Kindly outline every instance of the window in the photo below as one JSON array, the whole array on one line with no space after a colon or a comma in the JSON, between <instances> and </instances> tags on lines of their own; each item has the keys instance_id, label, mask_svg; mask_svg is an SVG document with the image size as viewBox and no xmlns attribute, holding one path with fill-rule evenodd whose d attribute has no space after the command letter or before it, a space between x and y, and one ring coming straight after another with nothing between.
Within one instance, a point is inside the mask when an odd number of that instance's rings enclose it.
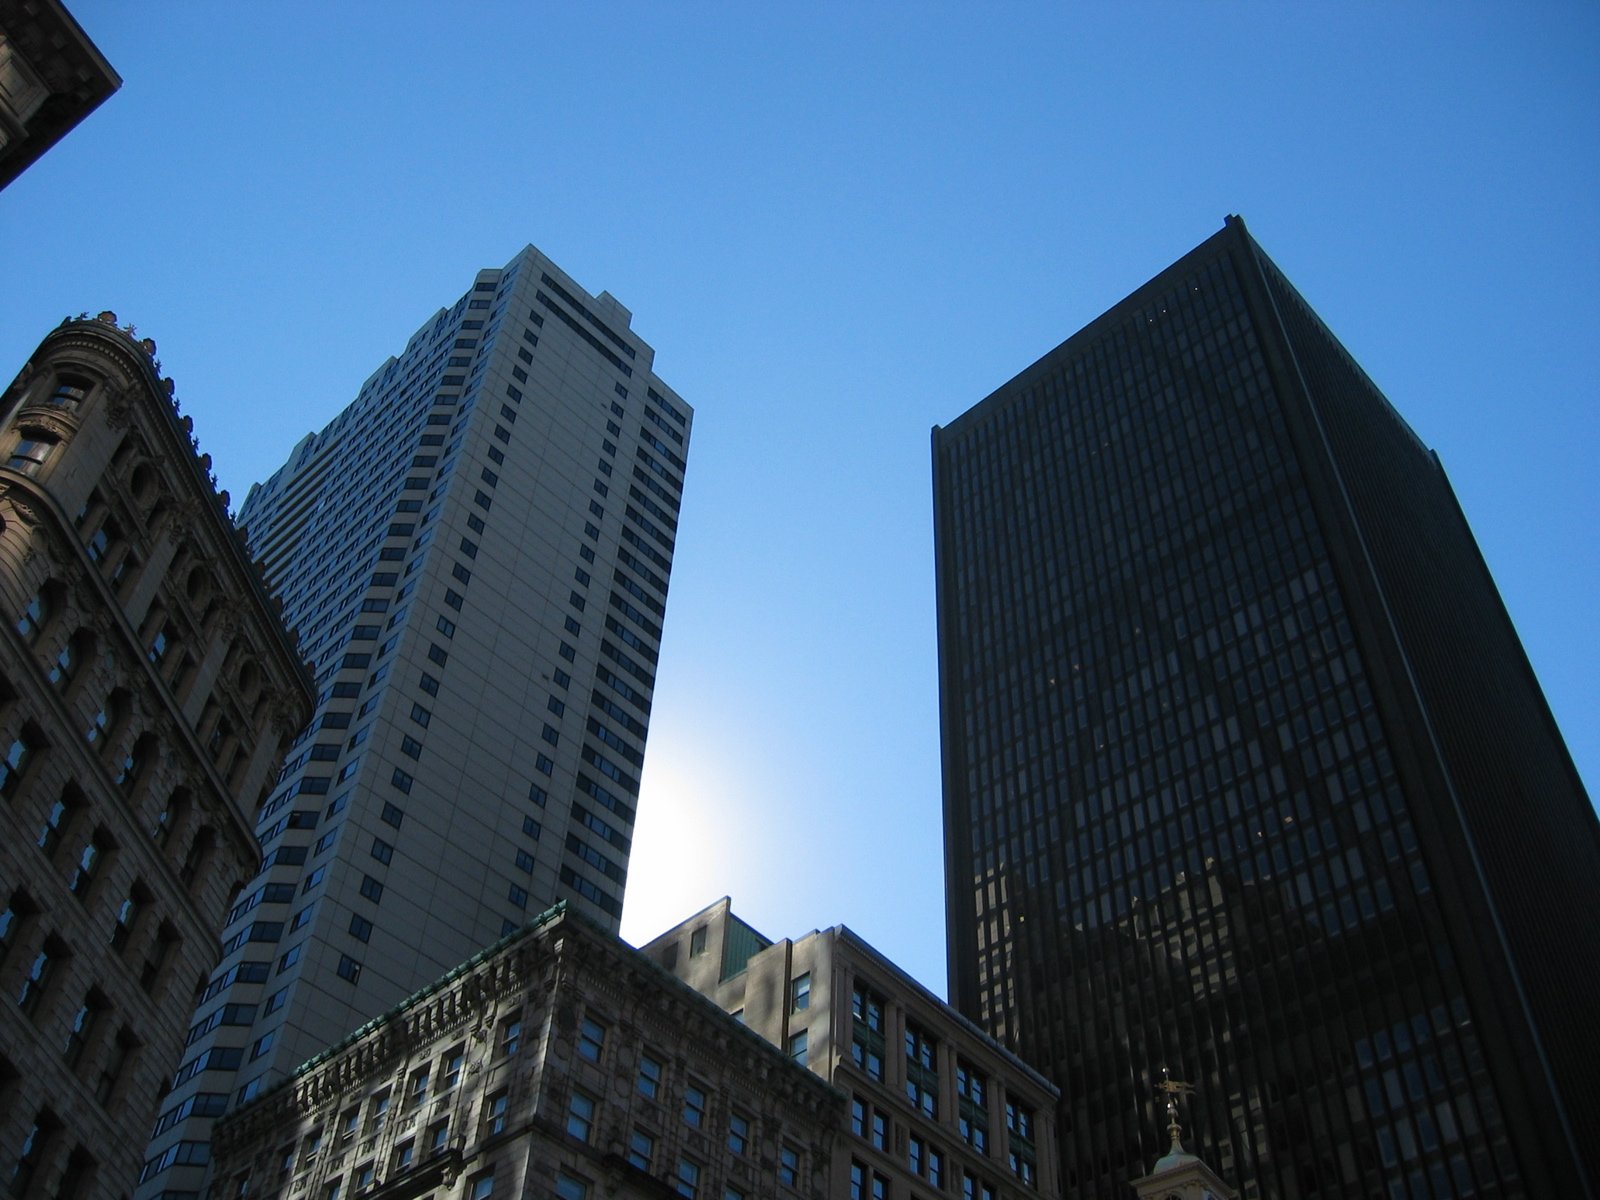
<instances>
[{"instance_id":1,"label":"window","mask_svg":"<svg viewBox=\"0 0 1600 1200\"><path fill-rule=\"evenodd\" d=\"M692 1199L699 1194L700 1165L687 1158L679 1158L675 1174L674 1188L678 1195Z\"/></svg>"},{"instance_id":2,"label":"window","mask_svg":"<svg viewBox=\"0 0 1600 1200\"><path fill-rule=\"evenodd\" d=\"M1008 1099L1006 1106L1006 1121L1008 1132L1010 1170L1024 1183L1031 1187L1036 1186L1037 1162L1035 1145L1033 1139L1033 1111Z\"/></svg>"},{"instance_id":3,"label":"window","mask_svg":"<svg viewBox=\"0 0 1600 1200\"><path fill-rule=\"evenodd\" d=\"M390 783L402 793L409 794L412 788L414 781L413 777L399 768L394 768Z\"/></svg>"},{"instance_id":4,"label":"window","mask_svg":"<svg viewBox=\"0 0 1600 1200\"><path fill-rule=\"evenodd\" d=\"M70 796L65 795L53 804L35 839L38 846L47 856L53 856L72 820L73 811L77 806Z\"/></svg>"},{"instance_id":5,"label":"window","mask_svg":"<svg viewBox=\"0 0 1600 1200\"><path fill-rule=\"evenodd\" d=\"M361 971L361 963L347 955L342 955L336 969L337 974L351 984L358 983Z\"/></svg>"},{"instance_id":6,"label":"window","mask_svg":"<svg viewBox=\"0 0 1600 1200\"><path fill-rule=\"evenodd\" d=\"M693 1128L703 1128L706 1106L706 1094L703 1088L691 1083L685 1086L682 1113L683 1122Z\"/></svg>"},{"instance_id":7,"label":"window","mask_svg":"<svg viewBox=\"0 0 1600 1200\"><path fill-rule=\"evenodd\" d=\"M440 1092L449 1091L458 1085L464 1064L465 1045L458 1045L447 1053L441 1067L441 1075Z\"/></svg>"},{"instance_id":8,"label":"window","mask_svg":"<svg viewBox=\"0 0 1600 1200\"><path fill-rule=\"evenodd\" d=\"M781 1182L788 1186L793 1187L798 1186L800 1161L800 1153L797 1148L786 1143L780 1148L779 1177Z\"/></svg>"},{"instance_id":9,"label":"window","mask_svg":"<svg viewBox=\"0 0 1600 1200\"><path fill-rule=\"evenodd\" d=\"M526 909L529 899L528 891L515 883L508 886L508 898L510 902L520 909Z\"/></svg>"},{"instance_id":10,"label":"window","mask_svg":"<svg viewBox=\"0 0 1600 1200\"><path fill-rule=\"evenodd\" d=\"M882 1112L873 1112L871 1118L869 1126L870 1130L869 1140L874 1147L881 1150L888 1150L888 1119Z\"/></svg>"},{"instance_id":11,"label":"window","mask_svg":"<svg viewBox=\"0 0 1600 1200\"><path fill-rule=\"evenodd\" d=\"M485 1115L487 1135L491 1136L504 1132L507 1126L508 1115L508 1093L504 1088L488 1097Z\"/></svg>"},{"instance_id":12,"label":"window","mask_svg":"<svg viewBox=\"0 0 1600 1200\"><path fill-rule=\"evenodd\" d=\"M413 1164L415 1153L415 1139L407 1139L396 1147L393 1158L393 1166L396 1171L407 1169Z\"/></svg>"},{"instance_id":13,"label":"window","mask_svg":"<svg viewBox=\"0 0 1600 1200\"><path fill-rule=\"evenodd\" d=\"M580 1024L579 1037L577 1048L579 1056L593 1062L600 1063L606 1030L604 1026L590 1018L585 1017Z\"/></svg>"},{"instance_id":14,"label":"window","mask_svg":"<svg viewBox=\"0 0 1600 1200\"><path fill-rule=\"evenodd\" d=\"M810 973L805 973L791 981L791 1011L797 1012L806 1011L810 1007L811 985L811 978Z\"/></svg>"},{"instance_id":15,"label":"window","mask_svg":"<svg viewBox=\"0 0 1600 1200\"><path fill-rule=\"evenodd\" d=\"M522 1030L522 1024L520 1020L514 1018L507 1021L502 1034L501 1043L502 1054L509 1057L516 1054L520 1047L520 1038Z\"/></svg>"},{"instance_id":16,"label":"window","mask_svg":"<svg viewBox=\"0 0 1600 1200\"><path fill-rule=\"evenodd\" d=\"M662 1064L647 1053L641 1056L637 1082L637 1091L646 1097L654 1099L659 1096L663 1070Z\"/></svg>"},{"instance_id":17,"label":"window","mask_svg":"<svg viewBox=\"0 0 1600 1200\"><path fill-rule=\"evenodd\" d=\"M413 1108L421 1106L427 1100L430 1078L430 1069L426 1065L412 1074L408 1104Z\"/></svg>"},{"instance_id":18,"label":"window","mask_svg":"<svg viewBox=\"0 0 1600 1200\"><path fill-rule=\"evenodd\" d=\"M937 1097L939 1086L937 1067L937 1041L909 1019L906 1023L905 1042L907 1078L905 1088L907 1099L930 1117L937 1117Z\"/></svg>"},{"instance_id":19,"label":"window","mask_svg":"<svg viewBox=\"0 0 1600 1200\"><path fill-rule=\"evenodd\" d=\"M987 1085L985 1077L964 1061L957 1059L957 1090L959 1105L959 1129L963 1139L979 1153L987 1154L989 1125L987 1107Z\"/></svg>"},{"instance_id":20,"label":"window","mask_svg":"<svg viewBox=\"0 0 1600 1200\"><path fill-rule=\"evenodd\" d=\"M788 1042L788 1052L790 1059L798 1065L803 1066L807 1065L808 1053L808 1030L802 1029L791 1035Z\"/></svg>"},{"instance_id":21,"label":"window","mask_svg":"<svg viewBox=\"0 0 1600 1200\"><path fill-rule=\"evenodd\" d=\"M49 984L52 973L67 954L66 945L53 936L48 938L28 969L17 997L18 1006L26 1013L32 1014L36 1009Z\"/></svg>"},{"instance_id":22,"label":"window","mask_svg":"<svg viewBox=\"0 0 1600 1200\"><path fill-rule=\"evenodd\" d=\"M374 928L372 922L358 915L352 915L349 926L349 933L364 943L369 942Z\"/></svg>"},{"instance_id":23,"label":"window","mask_svg":"<svg viewBox=\"0 0 1600 1200\"><path fill-rule=\"evenodd\" d=\"M650 1134L635 1128L631 1133L627 1157L628 1164L645 1172L650 1169L654 1148L654 1139Z\"/></svg>"},{"instance_id":24,"label":"window","mask_svg":"<svg viewBox=\"0 0 1600 1200\"><path fill-rule=\"evenodd\" d=\"M383 894L383 884L369 875L364 875L359 889L361 896L375 903L380 902Z\"/></svg>"},{"instance_id":25,"label":"window","mask_svg":"<svg viewBox=\"0 0 1600 1200\"><path fill-rule=\"evenodd\" d=\"M884 1033L884 1000L864 984L857 983L852 992L853 1021L852 1054L854 1063L871 1078L881 1081L884 1077L885 1038Z\"/></svg>"},{"instance_id":26,"label":"window","mask_svg":"<svg viewBox=\"0 0 1600 1200\"><path fill-rule=\"evenodd\" d=\"M739 1155L745 1154L749 1143L749 1120L736 1112L730 1115L727 1142L727 1146L730 1152Z\"/></svg>"},{"instance_id":27,"label":"window","mask_svg":"<svg viewBox=\"0 0 1600 1200\"><path fill-rule=\"evenodd\" d=\"M708 935L708 927L703 925L696 928L691 932L690 947L690 957L697 957L706 953L707 949Z\"/></svg>"},{"instance_id":28,"label":"window","mask_svg":"<svg viewBox=\"0 0 1600 1200\"><path fill-rule=\"evenodd\" d=\"M569 1101L566 1128L568 1134L586 1143L589 1141L595 1112L595 1101L581 1092L574 1091Z\"/></svg>"},{"instance_id":29,"label":"window","mask_svg":"<svg viewBox=\"0 0 1600 1200\"><path fill-rule=\"evenodd\" d=\"M587 1200L588 1194L588 1185L565 1171L560 1171L557 1176L555 1192L559 1200Z\"/></svg>"},{"instance_id":30,"label":"window","mask_svg":"<svg viewBox=\"0 0 1600 1200\"><path fill-rule=\"evenodd\" d=\"M493 1194L493 1173L476 1178L470 1185L467 1194L468 1200L490 1200Z\"/></svg>"},{"instance_id":31,"label":"window","mask_svg":"<svg viewBox=\"0 0 1600 1200\"><path fill-rule=\"evenodd\" d=\"M420 759L422 744L417 740L408 736L402 736L400 749L402 753L414 759Z\"/></svg>"},{"instance_id":32,"label":"window","mask_svg":"<svg viewBox=\"0 0 1600 1200\"><path fill-rule=\"evenodd\" d=\"M379 862L386 865L391 862L394 847L381 839L374 837L371 849L371 856Z\"/></svg>"},{"instance_id":33,"label":"window","mask_svg":"<svg viewBox=\"0 0 1600 1200\"><path fill-rule=\"evenodd\" d=\"M4 757L0 762L0 795L9 796L15 795L30 762L37 752L38 745L25 729L13 742Z\"/></svg>"},{"instance_id":34,"label":"window","mask_svg":"<svg viewBox=\"0 0 1600 1200\"><path fill-rule=\"evenodd\" d=\"M53 439L41 438L22 438L17 444L7 464L9 468L26 475L35 475L49 458L56 445ZM103 537L103 532L95 537Z\"/></svg>"},{"instance_id":35,"label":"window","mask_svg":"<svg viewBox=\"0 0 1600 1200\"><path fill-rule=\"evenodd\" d=\"M404 813L399 807L390 802L385 802L381 811L381 820L395 828L400 828L404 818Z\"/></svg>"},{"instance_id":36,"label":"window","mask_svg":"<svg viewBox=\"0 0 1600 1200\"><path fill-rule=\"evenodd\" d=\"M46 590L35 594L26 606L16 624L17 631L30 646L37 641L54 607Z\"/></svg>"}]
</instances>

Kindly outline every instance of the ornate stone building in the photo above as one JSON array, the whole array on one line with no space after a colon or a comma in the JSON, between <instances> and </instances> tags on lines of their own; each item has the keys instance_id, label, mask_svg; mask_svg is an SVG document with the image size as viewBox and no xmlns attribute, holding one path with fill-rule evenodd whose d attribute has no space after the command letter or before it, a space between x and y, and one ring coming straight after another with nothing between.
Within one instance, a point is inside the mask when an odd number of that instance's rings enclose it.
<instances>
[{"instance_id":1,"label":"ornate stone building","mask_svg":"<svg viewBox=\"0 0 1600 1200\"><path fill-rule=\"evenodd\" d=\"M51 333L0 399L0 979L0 1173L18 1194L90 1197L125 1195L137 1175L151 1119L184 1044L195 982L204 983L218 952L216 931L259 856L249 816L272 782L285 745L312 708L308 676L228 518L226 506L154 356L156 346L106 314L67 321Z\"/></svg>"},{"instance_id":2,"label":"ornate stone building","mask_svg":"<svg viewBox=\"0 0 1600 1200\"><path fill-rule=\"evenodd\" d=\"M845 1102L839 1093L625 944L561 903L323 1053L213 1127L215 1195L328 1199L359 1196L377 1200L423 1197L601 1199L681 1195L709 1200L825 1198Z\"/></svg>"},{"instance_id":3,"label":"ornate stone building","mask_svg":"<svg viewBox=\"0 0 1600 1200\"><path fill-rule=\"evenodd\" d=\"M641 953L684 980L789 1056L849 1095L839 1152L833 1156L828 1194L838 1200L929 1200L940 1195L967 1200L1047 1200L1061 1194L1054 1111L1060 1097L1055 1086L949 1007L843 925L774 943L731 913L731 902L724 898L641 948Z\"/></svg>"},{"instance_id":4,"label":"ornate stone building","mask_svg":"<svg viewBox=\"0 0 1600 1200\"><path fill-rule=\"evenodd\" d=\"M121 86L120 77L59 0L0 0L0 189L4 188Z\"/></svg>"}]
</instances>

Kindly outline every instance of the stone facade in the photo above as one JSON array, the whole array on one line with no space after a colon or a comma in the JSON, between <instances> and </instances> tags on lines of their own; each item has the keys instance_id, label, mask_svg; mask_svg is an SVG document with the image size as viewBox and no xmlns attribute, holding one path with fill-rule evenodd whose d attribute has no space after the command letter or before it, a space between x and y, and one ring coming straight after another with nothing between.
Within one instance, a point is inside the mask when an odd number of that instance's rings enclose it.
<instances>
[{"instance_id":1,"label":"stone facade","mask_svg":"<svg viewBox=\"0 0 1600 1200\"><path fill-rule=\"evenodd\" d=\"M530 245L502 268L483 269L451 305L429 317L323 430L300 440L282 467L247 495L239 517L313 669L318 705L256 822L264 866L223 929L224 957L191 1020L207 1027L186 1057L213 1065L183 1078L164 1102L148 1152L138 1200L200 1194L211 1119L265 1091L304 1061L561 899L615 931L621 912L693 412L653 371L654 351L631 330L631 314L608 293L590 294Z\"/></svg>"},{"instance_id":2,"label":"stone facade","mask_svg":"<svg viewBox=\"0 0 1600 1200\"><path fill-rule=\"evenodd\" d=\"M841 1150L833 1156L827 1193L838 1200L918 1200L939 1195L985 1200L1059 1196L1060 1176L1053 1114L1059 1098L1056 1088L842 925L774 943L734 916L727 897L642 947L642 953L698 990L790 1057L848 1094L848 1106L841 1118Z\"/></svg>"},{"instance_id":3,"label":"stone facade","mask_svg":"<svg viewBox=\"0 0 1600 1200\"><path fill-rule=\"evenodd\" d=\"M59 0L0 0L0 188L4 188L120 87L121 79Z\"/></svg>"},{"instance_id":4,"label":"stone facade","mask_svg":"<svg viewBox=\"0 0 1600 1200\"><path fill-rule=\"evenodd\" d=\"M829 1196L833 1140L843 1119L844 1098L605 930L562 903L311 1061L213 1128L215 1195L311 1198L563 1197L567 1198L694 1196L715 1200Z\"/></svg>"},{"instance_id":5,"label":"stone facade","mask_svg":"<svg viewBox=\"0 0 1600 1200\"><path fill-rule=\"evenodd\" d=\"M151 1117L184 1042L191 988L204 981L217 955L216 933L241 882L255 871L259 854L248 816L272 784L285 745L311 709L309 678L229 520L225 505L154 358L155 346L103 315L66 321L51 333L0 401L0 656L0 995L0 1168L20 1179L22 1194L122 1195L136 1175Z\"/></svg>"}]
</instances>

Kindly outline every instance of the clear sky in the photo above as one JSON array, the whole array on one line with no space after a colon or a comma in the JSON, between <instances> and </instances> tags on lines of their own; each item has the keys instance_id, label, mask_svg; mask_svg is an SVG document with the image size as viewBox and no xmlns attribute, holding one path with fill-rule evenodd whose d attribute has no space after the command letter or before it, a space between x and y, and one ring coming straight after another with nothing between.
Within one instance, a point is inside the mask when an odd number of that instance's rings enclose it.
<instances>
[{"instance_id":1,"label":"clear sky","mask_svg":"<svg viewBox=\"0 0 1600 1200\"><path fill-rule=\"evenodd\" d=\"M747 3L228 3L68 0L125 87L0 197L0 372L9 375L62 316L110 308L151 337L234 501L354 396L360 382L430 314L532 241L591 291L611 290L657 352L656 369L698 410L623 931L639 942L724 894L769 937L845 922L943 995L943 905L928 436L1237 214L1444 462L1586 781L1600 781L1600 640L1597 635L1600 404L1600 7L1590 3Z\"/></svg>"}]
</instances>

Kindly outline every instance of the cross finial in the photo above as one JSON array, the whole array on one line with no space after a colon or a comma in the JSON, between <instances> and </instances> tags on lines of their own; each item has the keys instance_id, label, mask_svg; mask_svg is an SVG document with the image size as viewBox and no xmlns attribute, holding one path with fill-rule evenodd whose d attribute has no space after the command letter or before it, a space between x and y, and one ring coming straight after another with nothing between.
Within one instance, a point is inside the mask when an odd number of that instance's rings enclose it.
<instances>
[{"instance_id":1,"label":"cross finial","mask_svg":"<svg viewBox=\"0 0 1600 1200\"><path fill-rule=\"evenodd\" d=\"M1170 1153L1181 1153L1183 1148L1180 1141L1181 1127L1178 1120L1177 1103L1178 1096L1192 1094L1195 1090L1192 1084L1172 1079L1167 1067L1162 1067L1162 1079L1156 1085L1157 1092L1165 1095L1168 1121L1167 1129L1171 1139Z\"/></svg>"}]
</instances>

